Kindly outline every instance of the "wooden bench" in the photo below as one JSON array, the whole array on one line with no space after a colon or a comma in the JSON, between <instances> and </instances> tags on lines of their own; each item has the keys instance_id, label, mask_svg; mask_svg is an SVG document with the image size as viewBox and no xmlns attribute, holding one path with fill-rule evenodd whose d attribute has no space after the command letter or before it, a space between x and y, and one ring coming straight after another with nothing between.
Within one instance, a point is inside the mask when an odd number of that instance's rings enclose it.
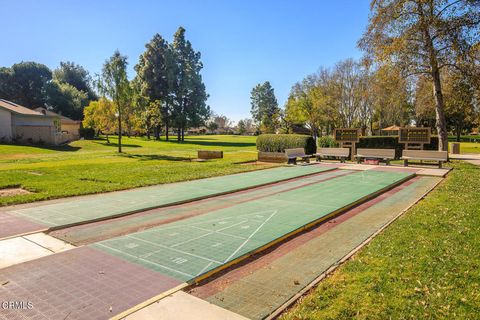
<instances>
[{"instance_id":1,"label":"wooden bench","mask_svg":"<svg viewBox=\"0 0 480 320\"><path fill-rule=\"evenodd\" d=\"M297 158L301 158L304 161L308 163L310 162L310 159L311 155L309 155L305 154L305 152L303 148L296 148L292 149L285 149L285 154L288 160L288 164L289 163L293 162L293 164L296 164Z\"/></svg>"},{"instance_id":2,"label":"wooden bench","mask_svg":"<svg viewBox=\"0 0 480 320\"><path fill-rule=\"evenodd\" d=\"M404 150L401 159L405 160L404 161L404 166L408 166L408 161L413 160L438 161L438 167L442 169L442 163L448 161L448 151L441 151L419 150Z\"/></svg>"},{"instance_id":3,"label":"wooden bench","mask_svg":"<svg viewBox=\"0 0 480 320\"><path fill-rule=\"evenodd\" d=\"M395 159L395 149L376 149L358 148L355 157L357 159L357 163L360 163L362 159L377 159L385 161L387 165L389 165L391 160Z\"/></svg>"},{"instance_id":4,"label":"wooden bench","mask_svg":"<svg viewBox=\"0 0 480 320\"><path fill-rule=\"evenodd\" d=\"M317 161L321 161L321 158L333 157L334 158L339 158L342 163L344 163L347 158L348 158L350 153L350 149L348 148L317 148L317 151L315 155L317 160Z\"/></svg>"}]
</instances>

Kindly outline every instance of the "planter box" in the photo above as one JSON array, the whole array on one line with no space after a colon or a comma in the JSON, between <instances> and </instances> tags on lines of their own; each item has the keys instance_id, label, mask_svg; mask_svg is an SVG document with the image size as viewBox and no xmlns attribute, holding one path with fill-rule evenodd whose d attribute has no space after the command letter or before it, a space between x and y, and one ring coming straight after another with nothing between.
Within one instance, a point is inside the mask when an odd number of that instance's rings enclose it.
<instances>
[{"instance_id":1,"label":"planter box","mask_svg":"<svg viewBox=\"0 0 480 320\"><path fill-rule=\"evenodd\" d=\"M276 152L260 152L259 150L258 155L258 161L267 162L281 163L285 163L289 160L288 159L285 154L286 153Z\"/></svg>"},{"instance_id":2,"label":"planter box","mask_svg":"<svg viewBox=\"0 0 480 320\"><path fill-rule=\"evenodd\" d=\"M201 159L216 159L223 158L223 151L219 151L203 150L198 150L198 158Z\"/></svg>"}]
</instances>

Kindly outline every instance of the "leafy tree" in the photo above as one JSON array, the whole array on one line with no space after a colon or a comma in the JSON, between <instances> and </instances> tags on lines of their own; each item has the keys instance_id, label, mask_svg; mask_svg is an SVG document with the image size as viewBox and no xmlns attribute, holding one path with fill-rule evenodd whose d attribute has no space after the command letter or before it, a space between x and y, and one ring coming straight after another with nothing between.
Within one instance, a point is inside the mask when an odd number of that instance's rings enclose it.
<instances>
[{"instance_id":1,"label":"leafy tree","mask_svg":"<svg viewBox=\"0 0 480 320\"><path fill-rule=\"evenodd\" d=\"M159 136L161 122L158 120L163 119L166 129L166 140L170 139L168 135L171 118L173 99L173 95L175 88L175 78L177 67L172 49L167 42L159 34L155 34L151 41L145 45L146 50L140 57L139 62L135 67L137 74L135 81L138 83L139 94L147 99L145 114L147 122L156 124L155 130L157 140ZM155 106L161 108L158 112L150 109ZM162 116L157 119L153 119L154 116Z\"/></svg>"},{"instance_id":2,"label":"leafy tree","mask_svg":"<svg viewBox=\"0 0 480 320\"><path fill-rule=\"evenodd\" d=\"M46 85L52 78L52 74L49 68L45 65L34 62L23 62L12 65L10 68L0 68L0 97L14 102L32 109L45 106L46 98L45 92Z\"/></svg>"},{"instance_id":3,"label":"leafy tree","mask_svg":"<svg viewBox=\"0 0 480 320\"><path fill-rule=\"evenodd\" d=\"M239 120L238 124L237 125L237 130L240 135L245 135L247 132L246 125L244 120Z\"/></svg>"},{"instance_id":4,"label":"leafy tree","mask_svg":"<svg viewBox=\"0 0 480 320\"><path fill-rule=\"evenodd\" d=\"M129 82L126 69L127 67L127 57L121 55L118 50L107 60L106 60L102 69L102 73L98 83L100 92L107 98L111 100L115 107L115 116L117 117L118 131L118 152L122 153L122 120L124 116L128 117L129 109L132 104L132 89Z\"/></svg>"},{"instance_id":5,"label":"leafy tree","mask_svg":"<svg viewBox=\"0 0 480 320\"><path fill-rule=\"evenodd\" d=\"M447 131L441 74L442 69L449 67L461 68L461 62L479 40L480 12L480 1L465 0L372 0L370 22L366 32L358 44L368 53L373 55L378 61L399 66L407 76L422 74L429 76L432 80L435 103L436 125L439 136L439 150L448 150Z\"/></svg>"},{"instance_id":6,"label":"leafy tree","mask_svg":"<svg viewBox=\"0 0 480 320\"><path fill-rule=\"evenodd\" d=\"M308 76L301 82L297 83L292 87L285 109L285 115L288 122L292 124L306 126L310 131L315 140L320 134L321 136L322 128L326 126L328 122L329 104L328 85L319 74L327 70L321 70L320 73L314 74Z\"/></svg>"},{"instance_id":7,"label":"leafy tree","mask_svg":"<svg viewBox=\"0 0 480 320\"><path fill-rule=\"evenodd\" d=\"M215 131L219 128L218 124L214 121L209 121L206 126L210 133L215 133Z\"/></svg>"},{"instance_id":8,"label":"leafy tree","mask_svg":"<svg viewBox=\"0 0 480 320\"><path fill-rule=\"evenodd\" d=\"M91 128L95 129L97 137L100 133L107 134L107 142L108 140L108 134L112 133L116 130L117 126L117 120L115 116L116 108L114 104L111 101L104 98L99 99L101 100L95 101L91 101L89 105L83 109L84 114L83 127L87 128Z\"/></svg>"},{"instance_id":9,"label":"leafy tree","mask_svg":"<svg viewBox=\"0 0 480 320\"><path fill-rule=\"evenodd\" d=\"M275 96L273 87L271 86L270 82L267 81L262 84L258 84L252 89L251 94L251 113L254 120L258 125L262 132L270 133L274 133L277 129L278 125L279 114L280 110L278 106L277 100Z\"/></svg>"},{"instance_id":10,"label":"leafy tree","mask_svg":"<svg viewBox=\"0 0 480 320\"><path fill-rule=\"evenodd\" d=\"M174 58L176 63L174 92L173 93L173 113L172 117L178 133L177 137L178 141L184 141L184 130L190 126L197 127L204 123L208 118L210 114L210 108L205 104L208 97L200 72L203 67L201 60L201 53L193 50L191 43L185 39L185 29L180 26L174 35L174 39L171 47L174 54Z\"/></svg>"},{"instance_id":11,"label":"leafy tree","mask_svg":"<svg viewBox=\"0 0 480 320\"><path fill-rule=\"evenodd\" d=\"M53 80L46 85L46 106L58 113L76 120L82 119L84 106L88 105L88 98L86 93L77 89L73 86L67 83L58 82L57 80Z\"/></svg>"},{"instance_id":12,"label":"leafy tree","mask_svg":"<svg viewBox=\"0 0 480 320\"><path fill-rule=\"evenodd\" d=\"M387 65L382 65L376 70L372 74L369 87L374 112L374 116L378 122L378 130L393 125L403 126L408 124L412 108L411 103L411 94L408 88L409 85L406 79L402 77L401 70L393 66Z\"/></svg>"},{"instance_id":13,"label":"leafy tree","mask_svg":"<svg viewBox=\"0 0 480 320\"><path fill-rule=\"evenodd\" d=\"M92 86L92 80L87 70L81 66L72 62L66 61L68 62L61 62L59 67L53 71L53 80L55 80L59 83L64 83L68 84L72 86L78 90L84 92L87 96L89 100L97 100L98 98Z\"/></svg>"}]
</instances>

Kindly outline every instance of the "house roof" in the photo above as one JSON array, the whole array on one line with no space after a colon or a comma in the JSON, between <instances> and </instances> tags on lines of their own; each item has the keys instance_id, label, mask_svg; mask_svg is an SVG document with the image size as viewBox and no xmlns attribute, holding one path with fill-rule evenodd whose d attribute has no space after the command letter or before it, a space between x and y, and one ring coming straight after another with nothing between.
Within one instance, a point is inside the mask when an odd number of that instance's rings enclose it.
<instances>
[{"instance_id":1,"label":"house roof","mask_svg":"<svg viewBox=\"0 0 480 320\"><path fill-rule=\"evenodd\" d=\"M397 131L401 128L398 126L395 125L381 129L383 131Z\"/></svg>"},{"instance_id":2,"label":"house roof","mask_svg":"<svg viewBox=\"0 0 480 320\"><path fill-rule=\"evenodd\" d=\"M62 123L76 124L81 122L82 121L77 121L56 113L45 108L40 107L35 109L35 111L37 111L48 116L59 117Z\"/></svg>"},{"instance_id":3,"label":"house roof","mask_svg":"<svg viewBox=\"0 0 480 320\"><path fill-rule=\"evenodd\" d=\"M17 114L27 115L40 116L45 116L45 115L37 111L30 109L7 100L1 99L0 100L0 108L2 108Z\"/></svg>"}]
</instances>

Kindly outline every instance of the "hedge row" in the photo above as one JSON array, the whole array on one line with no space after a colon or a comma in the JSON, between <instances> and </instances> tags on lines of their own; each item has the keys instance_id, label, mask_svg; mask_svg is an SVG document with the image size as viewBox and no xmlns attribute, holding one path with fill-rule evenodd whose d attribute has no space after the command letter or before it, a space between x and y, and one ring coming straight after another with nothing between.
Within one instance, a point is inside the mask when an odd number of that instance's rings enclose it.
<instances>
[{"instance_id":1,"label":"hedge row","mask_svg":"<svg viewBox=\"0 0 480 320\"><path fill-rule=\"evenodd\" d=\"M257 150L265 152L284 152L285 149L294 148L304 148L307 154L313 154L316 150L314 139L310 136L306 135L290 134L262 134L257 139ZM397 159L401 157L402 151L404 148L404 144L399 144L397 136L370 136L368 137L361 137L359 143L355 146L358 148L389 149L395 149L395 155ZM318 145L321 147L334 147L338 145L331 136L326 136L318 138ZM438 150L438 136L432 136L430 144L424 146L424 150Z\"/></svg>"},{"instance_id":2,"label":"hedge row","mask_svg":"<svg viewBox=\"0 0 480 320\"><path fill-rule=\"evenodd\" d=\"M256 143L258 151L267 152L283 152L287 149L296 148L304 148L307 154L314 154L316 151L316 146L313 137L307 135L291 134L263 134L258 137Z\"/></svg>"},{"instance_id":3,"label":"hedge row","mask_svg":"<svg viewBox=\"0 0 480 320\"><path fill-rule=\"evenodd\" d=\"M395 149L395 155L396 159L400 158L405 145L398 142L398 136L372 136L368 137L361 137L359 143L355 144L357 148L362 148L385 149ZM423 145L425 150L438 150L438 136L431 136L431 143L427 145Z\"/></svg>"}]
</instances>

